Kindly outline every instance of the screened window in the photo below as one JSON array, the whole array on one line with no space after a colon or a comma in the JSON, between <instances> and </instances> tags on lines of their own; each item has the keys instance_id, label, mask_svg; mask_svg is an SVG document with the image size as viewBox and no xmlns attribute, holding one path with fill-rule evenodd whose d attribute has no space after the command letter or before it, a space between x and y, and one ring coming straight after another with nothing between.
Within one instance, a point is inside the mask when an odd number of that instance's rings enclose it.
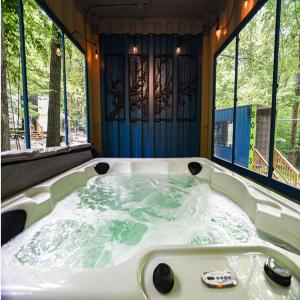
<instances>
[{"instance_id":1,"label":"screened window","mask_svg":"<svg viewBox=\"0 0 300 300\"><path fill-rule=\"evenodd\" d=\"M23 0L24 12L24 24L26 52L27 82L28 96L31 148L39 148L57 146L63 145L64 135L62 124L61 105L62 101L61 94L61 71L62 67L61 58L61 52L56 49L61 49L61 32L58 28L44 12L40 8L34 0Z\"/></svg>"},{"instance_id":2,"label":"screened window","mask_svg":"<svg viewBox=\"0 0 300 300\"><path fill-rule=\"evenodd\" d=\"M264 175L268 175L269 143L270 145L270 118L271 114L260 114L261 109L271 112L272 94L274 37L276 0L269 0L258 12L239 34L238 51L237 97L236 117L235 152L235 158L234 162L239 165Z\"/></svg>"},{"instance_id":3,"label":"screened window","mask_svg":"<svg viewBox=\"0 0 300 300\"><path fill-rule=\"evenodd\" d=\"M215 61L216 65L215 84L214 138L213 157L219 162L233 167L241 173L268 184L291 196L299 194L300 180L300 75L299 67L300 63L299 51L300 35L300 5L295 0L268 0L253 16L248 23L242 24L240 28L231 39L231 42L217 53ZM228 124L232 124L232 134L229 134ZM219 151L231 147L231 152ZM279 8L278 1L281 1L281 10L277 12ZM236 53L233 48L235 43L237 48ZM237 99L234 105L235 94ZM236 59L237 65L233 64ZM274 143L269 142L274 139ZM234 141L230 142L233 137Z\"/></svg>"},{"instance_id":4,"label":"screened window","mask_svg":"<svg viewBox=\"0 0 300 300\"><path fill-rule=\"evenodd\" d=\"M66 76L67 96L68 118L69 140L69 144L81 144L87 142L86 121L86 101L85 78L85 57L67 37L65 40L65 44Z\"/></svg>"},{"instance_id":5,"label":"screened window","mask_svg":"<svg viewBox=\"0 0 300 300\"><path fill-rule=\"evenodd\" d=\"M279 56L277 104L277 110L274 153L273 164L274 167L273 178L277 180L299 188L300 182L299 169L300 171L300 79L300 5L297 1L283 0L281 10L281 19L279 47Z\"/></svg>"},{"instance_id":6,"label":"screened window","mask_svg":"<svg viewBox=\"0 0 300 300\"><path fill-rule=\"evenodd\" d=\"M21 59L20 56L20 42L18 22L18 0L4 0L2 3L2 12L1 21L2 25L1 44L2 45L1 52L1 108L2 112L1 117L1 151L25 149L24 134L24 121L22 97Z\"/></svg>"},{"instance_id":7,"label":"screened window","mask_svg":"<svg viewBox=\"0 0 300 300\"><path fill-rule=\"evenodd\" d=\"M215 125L215 146L219 145L221 146L232 147L232 141L233 135L232 137L233 131L233 123L229 121L224 121L226 122L216 122Z\"/></svg>"},{"instance_id":8,"label":"screened window","mask_svg":"<svg viewBox=\"0 0 300 300\"><path fill-rule=\"evenodd\" d=\"M2 151L7 150L31 148L40 148L82 143L87 143L87 106L85 74L85 55L72 42L57 25L59 20L52 21L40 7L35 0L22 0L19 12L18 0L2 0L2 17L3 26L1 60L2 69L1 104L2 113L1 120L2 133L1 138ZM22 78L22 70L26 70L26 77ZM21 58L21 53L25 53L25 59ZM24 28L24 37L20 34Z\"/></svg>"},{"instance_id":9,"label":"screened window","mask_svg":"<svg viewBox=\"0 0 300 300\"><path fill-rule=\"evenodd\" d=\"M234 39L218 57L216 61L216 87L215 91L216 95L215 105L216 109L215 113L214 150L215 156L230 161L232 160L232 144L233 140L232 129L228 130L229 126L233 121L234 95L235 69L235 62L236 42Z\"/></svg>"}]
</instances>

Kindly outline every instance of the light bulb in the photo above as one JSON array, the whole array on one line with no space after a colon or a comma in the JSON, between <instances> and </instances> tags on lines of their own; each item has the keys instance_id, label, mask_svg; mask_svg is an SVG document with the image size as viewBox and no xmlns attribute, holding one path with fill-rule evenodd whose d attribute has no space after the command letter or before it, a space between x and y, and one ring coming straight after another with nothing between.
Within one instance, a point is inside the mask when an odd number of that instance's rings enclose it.
<instances>
[{"instance_id":1,"label":"light bulb","mask_svg":"<svg viewBox=\"0 0 300 300\"><path fill-rule=\"evenodd\" d=\"M96 48L95 53L95 58L97 61L98 57L98 52Z\"/></svg>"},{"instance_id":2,"label":"light bulb","mask_svg":"<svg viewBox=\"0 0 300 300\"><path fill-rule=\"evenodd\" d=\"M221 35L221 31L220 26L219 17L216 22L216 33L217 39L219 39Z\"/></svg>"},{"instance_id":3,"label":"light bulb","mask_svg":"<svg viewBox=\"0 0 300 300\"><path fill-rule=\"evenodd\" d=\"M61 56L61 49L59 44L56 45L56 50L55 51L57 56Z\"/></svg>"},{"instance_id":4,"label":"light bulb","mask_svg":"<svg viewBox=\"0 0 300 300\"><path fill-rule=\"evenodd\" d=\"M217 26L216 29L216 35L219 40L221 34L221 30L219 26Z\"/></svg>"},{"instance_id":5,"label":"light bulb","mask_svg":"<svg viewBox=\"0 0 300 300\"><path fill-rule=\"evenodd\" d=\"M177 46L176 51L177 56L179 53L180 55L181 50L180 46Z\"/></svg>"}]
</instances>

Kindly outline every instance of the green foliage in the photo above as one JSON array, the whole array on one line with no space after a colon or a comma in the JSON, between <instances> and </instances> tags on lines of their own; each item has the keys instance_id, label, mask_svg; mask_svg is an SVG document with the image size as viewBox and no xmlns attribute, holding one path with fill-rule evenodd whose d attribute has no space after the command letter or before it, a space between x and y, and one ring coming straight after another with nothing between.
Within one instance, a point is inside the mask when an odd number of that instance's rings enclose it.
<instances>
[{"instance_id":1,"label":"green foliage","mask_svg":"<svg viewBox=\"0 0 300 300\"><path fill-rule=\"evenodd\" d=\"M235 58L236 44L235 39L223 50L223 52L218 58L217 62L217 66L216 73L217 71L216 86L216 109L228 108L233 107L234 90L235 62Z\"/></svg>"},{"instance_id":2,"label":"green foliage","mask_svg":"<svg viewBox=\"0 0 300 300\"><path fill-rule=\"evenodd\" d=\"M9 92L12 88L12 93L16 93L18 90L20 79L20 49L19 38L18 21L17 0L2 0L2 6L3 22L5 37L5 45L7 64L7 73L9 85L8 90Z\"/></svg>"},{"instance_id":3,"label":"green foliage","mask_svg":"<svg viewBox=\"0 0 300 300\"><path fill-rule=\"evenodd\" d=\"M39 7L34 0L23 0L24 10L24 22L25 38L26 54L27 72L28 80L27 78L28 92L29 96L44 95L49 93L50 64L51 44L51 40L52 34L51 30L52 26L52 22Z\"/></svg>"},{"instance_id":4,"label":"green foliage","mask_svg":"<svg viewBox=\"0 0 300 300\"><path fill-rule=\"evenodd\" d=\"M277 96L277 100L279 107L292 106L295 101L300 102L300 97L295 95L295 77L298 71L300 73L299 66L300 62L299 61L300 57L299 53L300 49L299 41L300 37L300 5L294 0L284 0L282 4L281 22L280 39L279 66L279 87Z\"/></svg>"},{"instance_id":5,"label":"green foliage","mask_svg":"<svg viewBox=\"0 0 300 300\"><path fill-rule=\"evenodd\" d=\"M66 38L65 42L66 56L66 68L67 84L67 88L68 108L70 106L69 115L71 130L78 130L79 126L84 127L86 123L85 100L85 62L84 57L80 51L72 44L70 40Z\"/></svg>"}]
</instances>

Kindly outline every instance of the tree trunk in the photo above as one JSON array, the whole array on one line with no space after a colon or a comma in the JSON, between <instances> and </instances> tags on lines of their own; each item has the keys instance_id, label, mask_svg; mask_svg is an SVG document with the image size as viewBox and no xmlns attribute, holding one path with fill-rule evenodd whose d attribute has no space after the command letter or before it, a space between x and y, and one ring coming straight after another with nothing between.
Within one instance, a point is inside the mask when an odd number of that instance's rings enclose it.
<instances>
[{"instance_id":1,"label":"tree trunk","mask_svg":"<svg viewBox=\"0 0 300 300\"><path fill-rule=\"evenodd\" d=\"M10 149L10 138L9 121L8 100L7 89L6 70L7 66L6 57L4 38L3 17L1 14L1 151L11 150Z\"/></svg>"},{"instance_id":2,"label":"tree trunk","mask_svg":"<svg viewBox=\"0 0 300 300\"><path fill-rule=\"evenodd\" d=\"M52 31L51 52L50 71L49 94L48 117L46 147L59 146L60 144L60 103L61 81L61 57L56 54L56 50L57 44L60 44L60 35L55 25L52 25Z\"/></svg>"}]
</instances>

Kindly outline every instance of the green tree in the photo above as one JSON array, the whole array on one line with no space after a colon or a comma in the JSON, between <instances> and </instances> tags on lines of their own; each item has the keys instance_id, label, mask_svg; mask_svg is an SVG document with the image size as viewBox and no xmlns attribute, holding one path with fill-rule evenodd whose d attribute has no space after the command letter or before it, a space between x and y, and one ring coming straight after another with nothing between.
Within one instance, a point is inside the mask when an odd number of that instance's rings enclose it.
<instances>
[{"instance_id":1,"label":"green tree","mask_svg":"<svg viewBox=\"0 0 300 300\"><path fill-rule=\"evenodd\" d=\"M300 169L300 139L297 140L297 130L300 131L298 119L300 113L300 109L299 105L300 101L300 5L294 0L284 0L282 3L280 41L279 74L279 83L278 98L284 107L287 107L289 111L291 122L290 120L289 145L288 150L289 154L288 157L290 162L294 165L297 165Z\"/></svg>"},{"instance_id":2,"label":"green tree","mask_svg":"<svg viewBox=\"0 0 300 300\"><path fill-rule=\"evenodd\" d=\"M73 133L79 132L80 128L85 127L86 123L85 100L85 59L83 54L73 45L69 39L66 39L65 46L66 44L66 64L67 86L68 113L69 117L69 128L71 132L71 139Z\"/></svg>"},{"instance_id":3,"label":"green tree","mask_svg":"<svg viewBox=\"0 0 300 300\"><path fill-rule=\"evenodd\" d=\"M8 103L7 89L6 76L6 52L4 40L3 20L3 16L1 14L1 151L11 150L10 149L10 137L9 124Z\"/></svg>"},{"instance_id":4,"label":"green tree","mask_svg":"<svg viewBox=\"0 0 300 300\"><path fill-rule=\"evenodd\" d=\"M60 146L60 107L61 85L61 58L57 55L56 51L57 47L60 43L61 36L59 31L53 23L52 28L51 55L50 68L49 93L48 118L48 130L47 134L46 147L56 146Z\"/></svg>"}]
</instances>

